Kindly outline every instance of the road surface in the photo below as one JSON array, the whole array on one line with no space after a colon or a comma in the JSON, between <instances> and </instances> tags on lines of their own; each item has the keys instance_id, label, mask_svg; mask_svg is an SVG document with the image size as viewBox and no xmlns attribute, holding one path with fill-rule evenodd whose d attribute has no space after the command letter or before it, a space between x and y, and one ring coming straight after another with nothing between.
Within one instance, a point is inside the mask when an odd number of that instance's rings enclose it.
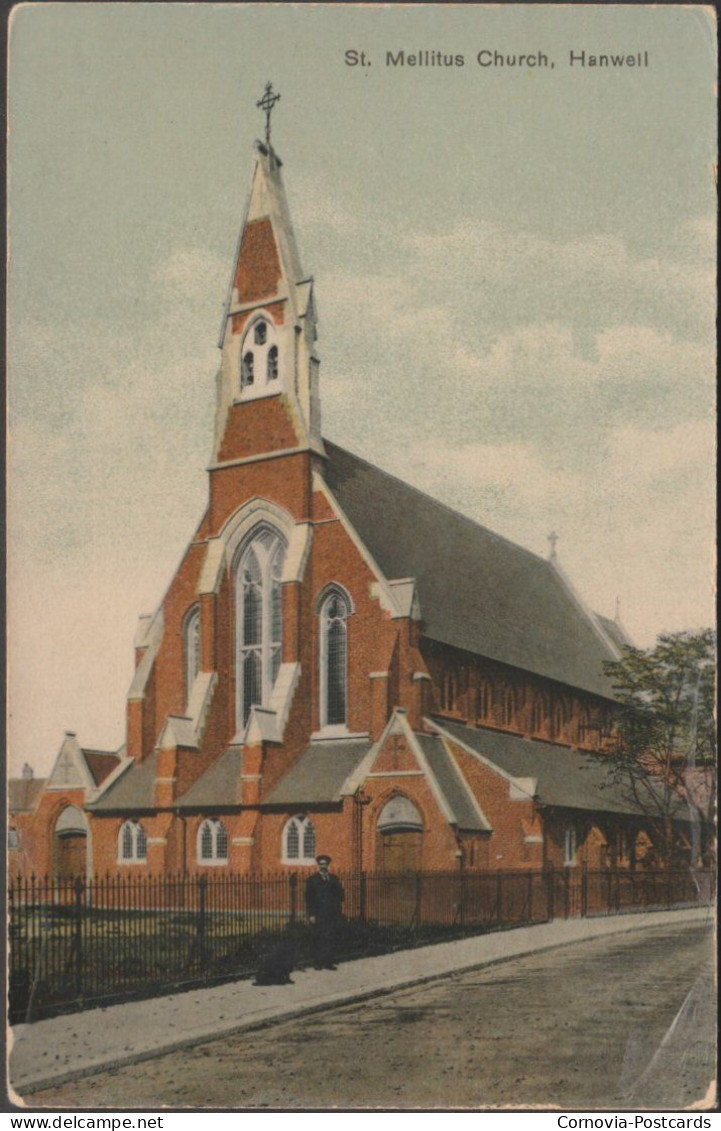
<instances>
[{"instance_id":1,"label":"road surface","mask_svg":"<svg viewBox=\"0 0 721 1131\"><path fill-rule=\"evenodd\" d=\"M285 1108L363 1107L408 1108L552 1105L560 1108L681 1109L703 1100L713 1079L715 1062L714 940L710 926L696 923L664 926L576 944L462 974L369 1001L282 1023L261 1031L239 1034L34 1094L29 1100L35 1106L108 1108L210 1107Z\"/></svg>"}]
</instances>

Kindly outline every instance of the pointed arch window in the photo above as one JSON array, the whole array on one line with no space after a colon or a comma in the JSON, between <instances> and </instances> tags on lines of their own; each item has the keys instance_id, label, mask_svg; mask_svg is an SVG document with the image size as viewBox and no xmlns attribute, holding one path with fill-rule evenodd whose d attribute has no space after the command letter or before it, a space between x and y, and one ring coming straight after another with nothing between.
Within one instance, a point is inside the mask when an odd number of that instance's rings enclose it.
<instances>
[{"instance_id":1,"label":"pointed arch window","mask_svg":"<svg viewBox=\"0 0 721 1131\"><path fill-rule=\"evenodd\" d=\"M237 625L236 676L237 723L239 729L246 725L252 706L267 704L278 674L282 658L282 595L281 582L285 553L285 545L280 536L272 528L264 527L254 534L241 552L236 572L236 621Z\"/></svg>"},{"instance_id":2,"label":"pointed arch window","mask_svg":"<svg viewBox=\"0 0 721 1131\"><path fill-rule=\"evenodd\" d=\"M147 836L141 823L133 820L123 822L118 835L118 858L120 863L142 863L147 861Z\"/></svg>"},{"instance_id":3,"label":"pointed arch window","mask_svg":"<svg viewBox=\"0 0 721 1131\"><path fill-rule=\"evenodd\" d=\"M566 827L564 834L564 866L569 867L575 866L577 861L577 831L574 825L570 825Z\"/></svg>"},{"instance_id":4,"label":"pointed arch window","mask_svg":"<svg viewBox=\"0 0 721 1131\"><path fill-rule=\"evenodd\" d=\"M532 729L534 733L540 733L545 727L548 716L548 703L546 697L542 695L539 695L534 699L532 711Z\"/></svg>"},{"instance_id":5,"label":"pointed arch window","mask_svg":"<svg viewBox=\"0 0 721 1131\"><path fill-rule=\"evenodd\" d=\"M283 831L282 856L283 862L297 864L309 864L315 862L316 850L316 832L314 824L307 815L297 815L288 821Z\"/></svg>"},{"instance_id":6,"label":"pointed arch window","mask_svg":"<svg viewBox=\"0 0 721 1131\"><path fill-rule=\"evenodd\" d=\"M324 598L320 610L321 702L321 727L345 726L347 722L348 696L347 677L348 654L347 623L351 609L350 598L340 587L333 587Z\"/></svg>"},{"instance_id":7,"label":"pointed arch window","mask_svg":"<svg viewBox=\"0 0 721 1131\"><path fill-rule=\"evenodd\" d=\"M193 684L201 666L200 613L200 605L195 605L186 616L184 627L185 697L187 704Z\"/></svg>"},{"instance_id":8,"label":"pointed arch window","mask_svg":"<svg viewBox=\"0 0 721 1131\"><path fill-rule=\"evenodd\" d=\"M267 377L268 381L272 381L278 379L278 351L277 346L272 346L268 352L267 373Z\"/></svg>"},{"instance_id":9,"label":"pointed arch window","mask_svg":"<svg viewBox=\"0 0 721 1131\"><path fill-rule=\"evenodd\" d=\"M217 864L228 863L228 837L226 828L220 820L214 819L206 819L201 824L198 830L197 843L197 859L200 864Z\"/></svg>"},{"instance_id":10,"label":"pointed arch window","mask_svg":"<svg viewBox=\"0 0 721 1131\"><path fill-rule=\"evenodd\" d=\"M247 329L241 347L241 397L244 393L249 397L260 397L273 391L272 387L278 380L280 374L279 361L279 350L276 338L275 326L270 318L261 316L255 319Z\"/></svg>"},{"instance_id":11,"label":"pointed arch window","mask_svg":"<svg viewBox=\"0 0 721 1131\"><path fill-rule=\"evenodd\" d=\"M508 687L504 690L501 708L501 721L504 726L511 726L516 718L517 710L517 697L516 690L512 687Z\"/></svg>"},{"instance_id":12,"label":"pointed arch window","mask_svg":"<svg viewBox=\"0 0 721 1131\"><path fill-rule=\"evenodd\" d=\"M254 355L252 351L246 351L243 356L241 375L241 390L253 386L254 382Z\"/></svg>"},{"instance_id":13,"label":"pointed arch window","mask_svg":"<svg viewBox=\"0 0 721 1131\"><path fill-rule=\"evenodd\" d=\"M476 716L480 719L487 719L491 715L492 709L492 689L490 684L483 679L476 688Z\"/></svg>"},{"instance_id":14,"label":"pointed arch window","mask_svg":"<svg viewBox=\"0 0 721 1131\"><path fill-rule=\"evenodd\" d=\"M553 736L558 738L563 734L567 720L567 712L565 702L560 698L554 705L553 709L552 724L552 730Z\"/></svg>"}]
</instances>

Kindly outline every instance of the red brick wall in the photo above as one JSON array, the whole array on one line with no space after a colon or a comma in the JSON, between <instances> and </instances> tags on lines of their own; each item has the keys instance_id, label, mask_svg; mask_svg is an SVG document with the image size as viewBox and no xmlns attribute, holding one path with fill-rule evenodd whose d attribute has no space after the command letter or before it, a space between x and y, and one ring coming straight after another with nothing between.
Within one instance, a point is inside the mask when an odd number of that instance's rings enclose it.
<instances>
[{"instance_id":1,"label":"red brick wall","mask_svg":"<svg viewBox=\"0 0 721 1131\"><path fill-rule=\"evenodd\" d=\"M243 234L236 272L235 284L240 302L251 302L276 293L281 275L281 267L270 218L262 218L247 222Z\"/></svg>"}]
</instances>

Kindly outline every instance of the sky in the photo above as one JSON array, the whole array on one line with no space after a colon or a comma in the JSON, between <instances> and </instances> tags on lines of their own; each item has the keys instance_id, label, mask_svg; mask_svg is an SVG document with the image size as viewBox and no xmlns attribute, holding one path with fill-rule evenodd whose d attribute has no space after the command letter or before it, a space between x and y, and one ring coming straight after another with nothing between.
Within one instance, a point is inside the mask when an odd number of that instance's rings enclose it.
<instances>
[{"instance_id":1,"label":"sky","mask_svg":"<svg viewBox=\"0 0 721 1131\"><path fill-rule=\"evenodd\" d=\"M204 509L213 424L218 334L262 116L255 105L269 79L282 94L272 123L304 269L317 284L323 434L535 552L546 556L550 531L559 532L558 558L590 607L621 620L638 646L651 646L658 633L698 629L713 618L714 499L715 29L710 8L676 6L24 4L12 13L9 76L9 764L49 771L67 729L85 746L114 749L122 742L136 618L156 609ZM649 66L613 70L569 65L570 54L639 54ZM464 66L386 65L402 51L463 55ZM547 66L479 66L479 51L547 56ZM348 66L349 50L365 51L370 66Z\"/></svg>"}]
</instances>

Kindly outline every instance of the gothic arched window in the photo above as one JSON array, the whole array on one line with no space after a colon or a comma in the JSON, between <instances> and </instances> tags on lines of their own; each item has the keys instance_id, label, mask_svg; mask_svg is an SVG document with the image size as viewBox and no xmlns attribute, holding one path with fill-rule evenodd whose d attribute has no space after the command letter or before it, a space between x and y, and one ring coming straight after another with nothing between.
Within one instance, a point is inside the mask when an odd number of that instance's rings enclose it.
<instances>
[{"instance_id":1,"label":"gothic arched window","mask_svg":"<svg viewBox=\"0 0 721 1131\"><path fill-rule=\"evenodd\" d=\"M279 350L275 338L275 327L269 318L260 316L253 321L246 331L241 348L241 395L245 394L249 397L259 397L271 391L267 385L276 382L279 376Z\"/></svg>"},{"instance_id":2,"label":"gothic arched window","mask_svg":"<svg viewBox=\"0 0 721 1131\"><path fill-rule=\"evenodd\" d=\"M324 598L320 610L321 703L321 726L341 726L347 723L347 663L348 659L347 636L347 619L351 609L349 599L343 590L334 587Z\"/></svg>"},{"instance_id":3,"label":"gothic arched window","mask_svg":"<svg viewBox=\"0 0 721 1131\"><path fill-rule=\"evenodd\" d=\"M197 843L197 857L199 863L225 863L228 859L228 838L226 829L221 821L214 819L206 819L201 824L198 830Z\"/></svg>"},{"instance_id":4,"label":"gothic arched window","mask_svg":"<svg viewBox=\"0 0 721 1131\"><path fill-rule=\"evenodd\" d=\"M533 703L531 724L533 733L539 733L544 729L548 715L548 704L545 695L537 695Z\"/></svg>"},{"instance_id":5,"label":"gothic arched window","mask_svg":"<svg viewBox=\"0 0 721 1131\"><path fill-rule=\"evenodd\" d=\"M200 608L196 604L187 615L184 624L184 654L185 676L186 702L187 703L194 681L201 667L200 618Z\"/></svg>"},{"instance_id":6,"label":"gothic arched window","mask_svg":"<svg viewBox=\"0 0 721 1131\"><path fill-rule=\"evenodd\" d=\"M247 722L252 706L267 704L280 667L282 655L282 610L281 579L285 555L285 544L274 530L263 526L241 552L236 572L236 620L237 628L236 675L237 724L240 729Z\"/></svg>"},{"instance_id":7,"label":"gothic arched window","mask_svg":"<svg viewBox=\"0 0 721 1131\"><path fill-rule=\"evenodd\" d=\"M278 351L277 346L272 346L268 353L267 370L267 378L269 382L278 378Z\"/></svg>"},{"instance_id":8,"label":"gothic arched window","mask_svg":"<svg viewBox=\"0 0 721 1131\"><path fill-rule=\"evenodd\" d=\"M554 704L552 722L552 732L554 737L560 737L563 733L567 719L566 705L563 700L559 700Z\"/></svg>"},{"instance_id":9,"label":"gothic arched window","mask_svg":"<svg viewBox=\"0 0 721 1131\"><path fill-rule=\"evenodd\" d=\"M509 727L513 724L517 711L517 698L515 688L509 687L504 690L501 708L502 724Z\"/></svg>"},{"instance_id":10,"label":"gothic arched window","mask_svg":"<svg viewBox=\"0 0 721 1131\"><path fill-rule=\"evenodd\" d=\"M147 858L147 836L143 827L138 821L128 820L121 826L118 836L118 858L121 863L146 862Z\"/></svg>"},{"instance_id":11,"label":"gothic arched window","mask_svg":"<svg viewBox=\"0 0 721 1131\"><path fill-rule=\"evenodd\" d=\"M282 858L284 862L300 864L314 862L316 854L316 831L313 823L308 816L300 815L292 817L287 823L283 831Z\"/></svg>"},{"instance_id":12,"label":"gothic arched window","mask_svg":"<svg viewBox=\"0 0 721 1131\"><path fill-rule=\"evenodd\" d=\"M490 716L492 709L492 692L491 685L483 679L476 688L476 714L479 719L486 719Z\"/></svg>"},{"instance_id":13,"label":"gothic arched window","mask_svg":"<svg viewBox=\"0 0 721 1131\"><path fill-rule=\"evenodd\" d=\"M241 389L249 387L254 384L254 355L252 351L246 351L243 356L241 374Z\"/></svg>"}]
</instances>

